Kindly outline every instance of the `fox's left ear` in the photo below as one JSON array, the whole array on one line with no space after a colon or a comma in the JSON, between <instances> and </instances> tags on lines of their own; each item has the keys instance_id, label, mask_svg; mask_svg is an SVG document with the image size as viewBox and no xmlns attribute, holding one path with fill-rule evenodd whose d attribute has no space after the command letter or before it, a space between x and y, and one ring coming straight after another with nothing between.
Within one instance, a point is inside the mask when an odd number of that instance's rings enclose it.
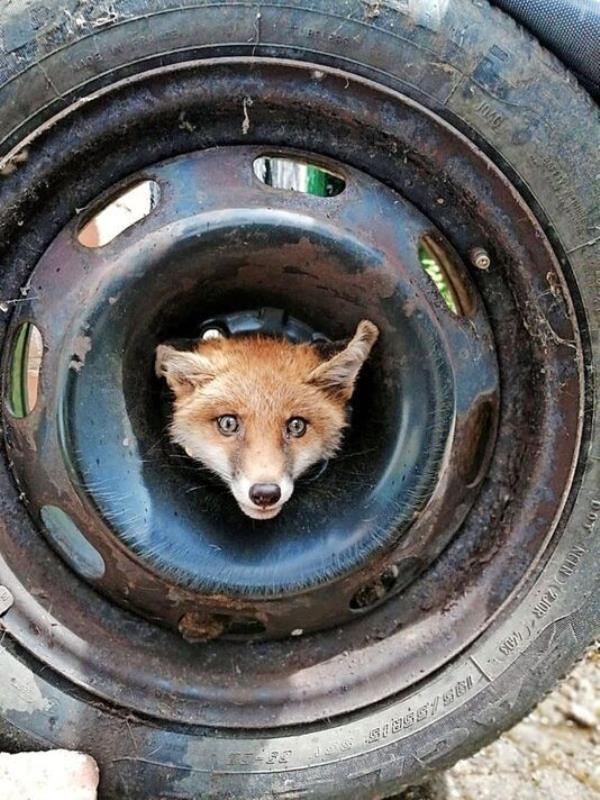
<instances>
[{"instance_id":1,"label":"fox's left ear","mask_svg":"<svg viewBox=\"0 0 600 800\"><path fill-rule=\"evenodd\" d=\"M358 325L354 336L343 350L327 360L314 369L309 376L309 382L347 401L351 398L360 369L366 360L379 335L379 330L373 323L367 320L362 320Z\"/></svg>"},{"instance_id":2,"label":"fox's left ear","mask_svg":"<svg viewBox=\"0 0 600 800\"><path fill-rule=\"evenodd\" d=\"M209 360L195 351L181 351L169 345L160 345L156 348L155 357L155 369L157 377L164 377L172 391L178 396L182 397L192 393L196 388L205 384L215 377Z\"/></svg>"}]
</instances>

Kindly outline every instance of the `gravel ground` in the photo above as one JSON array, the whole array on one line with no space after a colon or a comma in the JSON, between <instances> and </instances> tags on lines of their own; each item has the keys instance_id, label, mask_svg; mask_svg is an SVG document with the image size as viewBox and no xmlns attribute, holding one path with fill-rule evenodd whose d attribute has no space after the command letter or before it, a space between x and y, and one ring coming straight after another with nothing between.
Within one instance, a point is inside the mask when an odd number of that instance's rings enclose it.
<instances>
[{"instance_id":1,"label":"gravel ground","mask_svg":"<svg viewBox=\"0 0 600 800\"><path fill-rule=\"evenodd\" d=\"M596 648L575 668L568 678L527 717L499 739L469 759L462 761L429 786L407 790L396 800L600 800L600 649Z\"/></svg>"}]
</instances>

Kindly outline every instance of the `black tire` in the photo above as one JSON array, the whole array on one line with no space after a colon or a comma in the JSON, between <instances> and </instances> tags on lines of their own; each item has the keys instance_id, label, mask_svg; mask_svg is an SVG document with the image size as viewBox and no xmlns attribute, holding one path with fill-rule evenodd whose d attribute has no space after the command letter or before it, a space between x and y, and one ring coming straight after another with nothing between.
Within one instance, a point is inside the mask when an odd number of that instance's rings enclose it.
<instances>
[{"instance_id":1,"label":"black tire","mask_svg":"<svg viewBox=\"0 0 600 800\"><path fill-rule=\"evenodd\" d=\"M133 0L82 4L69 0L48 3L15 1L4 5L0 27L0 193L4 176L18 179L28 151L22 149L38 129L77 100L144 71L177 62L226 54L305 60L359 74L417 100L475 141L518 187L538 216L580 303L577 313L585 341L587 388L584 439L570 496L548 549L516 593L481 635L461 654L411 691L353 715L290 728L262 737L246 732L236 741L226 734L177 725L161 727L155 720L111 706L56 675L8 636L0 637L0 738L5 749L64 747L90 751L100 762L103 798L287 798L371 798L385 796L474 752L522 717L562 677L598 632L599 610L598 576L600 497L600 385L592 379L600 373L600 209L597 107L564 67L506 15L486 4L463 0L410 4L337 0L246 4ZM8 197L0 203L1 213L7 220L12 212ZM419 721L413 726L396 722L409 717Z\"/></svg>"}]
</instances>

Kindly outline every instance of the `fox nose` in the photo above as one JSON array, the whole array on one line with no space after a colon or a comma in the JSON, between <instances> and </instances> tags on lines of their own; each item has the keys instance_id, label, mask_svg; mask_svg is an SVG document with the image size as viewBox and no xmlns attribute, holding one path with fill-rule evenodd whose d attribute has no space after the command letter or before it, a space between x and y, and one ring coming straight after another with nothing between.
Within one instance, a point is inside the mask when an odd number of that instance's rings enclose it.
<instances>
[{"instance_id":1,"label":"fox nose","mask_svg":"<svg viewBox=\"0 0 600 800\"><path fill-rule=\"evenodd\" d=\"M270 483L258 483L251 486L249 490L249 494L250 498L255 505L265 508L273 505L277 503L281 496L281 490L278 484Z\"/></svg>"}]
</instances>

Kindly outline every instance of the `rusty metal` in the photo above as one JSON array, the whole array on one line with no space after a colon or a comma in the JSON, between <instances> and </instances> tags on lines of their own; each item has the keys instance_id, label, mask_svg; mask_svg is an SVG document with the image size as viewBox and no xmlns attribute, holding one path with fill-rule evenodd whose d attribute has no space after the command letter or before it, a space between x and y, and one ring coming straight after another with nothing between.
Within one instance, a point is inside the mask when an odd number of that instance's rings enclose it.
<instances>
[{"instance_id":1,"label":"rusty metal","mask_svg":"<svg viewBox=\"0 0 600 800\"><path fill-rule=\"evenodd\" d=\"M178 630L186 641L192 643L203 643L219 637L225 632L227 626L225 620L219 618L214 615L207 614L206 612L188 611L181 618L178 623Z\"/></svg>"},{"instance_id":2,"label":"rusty metal","mask_svg":"<svg viewBox=\"0 0 600 800\"><path fill-rule=\"evenodd\" d=\"M255 143L272 151L284 146L314 152L372 176L413 203L450 242L464 262L482 242L496 268L473 272L474 296L481 295L487 309L501 377L500 417L494 452L485 475L459 475L461 482L482 480L473 505L456 536L424 573L418 549L403 552L402 573L415 579L401 592L332 633L324 631L272 642L215 641L191 646L177 634L121 609L78 578L54 554L27 515L6 468L0 472L0 491L6 499L0 530L0 580L12 590L16 603L3 620L10 635L44 662L94 694L163 719L231 727L257 727L297 724L350 711L393 695L443 664L479 634L545 550L566 500L579 445L582 374L577 323L566 282L545 235L521 197L484 155L453 129L411 101L355 77L320 67L326 79L316 82L307 79L306 65L265 63L255 60L182 67L176 81L159 74L117 91L115 105L90 103L78 110L80 125L58 122L43 140L43 161L33 146L24 174L7 177L7 212L1 240L11 245L3 254L7 284L17 297L34 266L67 223L74 207L85 208L100 192L141 169L152 176L155 161L211 146ZM110 572L138 596L154 592L152 576L139 580L145 565L114 536L111 548L101 551ZM10 420L6 433L9 459L35 460L33 441ZM243 598L217 594L209 599L214 615L229 610L247 617ZM253 98L250 130L241 132L239 114L244 96ZM365 586L383 572L384 552L363 571ZM264 277L255 269L260 298L244 307L272 303ZM288 285L297 294L302 282L302 265L293 262ZM79 494L63 502L68 513L79 513ZM348 301L340 285L335 307L343 310ZM164 602L177 604L188 591L179 589ZM53 401L50 375L41 397ZM44 203L55 197L51 219ZM96 167L82 175L81 164L93 163ZM151 123L154 134L150 143L144 133ZM177 124L183 113L189 124L183 129ZM433 539L440 534L438 524L429 531ZM351 319L341 311L340 328ZM57 481L72 479L56 470ZM57 489L48 485L48 503Z\"/></svg>"}]
</instances>

